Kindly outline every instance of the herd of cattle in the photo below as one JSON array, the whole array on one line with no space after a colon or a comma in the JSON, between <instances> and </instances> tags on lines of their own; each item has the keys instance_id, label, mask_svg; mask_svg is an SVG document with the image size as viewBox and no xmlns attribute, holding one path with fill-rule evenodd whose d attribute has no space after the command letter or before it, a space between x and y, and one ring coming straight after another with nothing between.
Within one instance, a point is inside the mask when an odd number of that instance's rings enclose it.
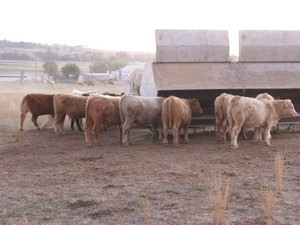
<instances>
[{"instance_id":1,"label":"herd of cattle","mask_svg":"<svg viewBox=\"0 0 300 225\"><path fill-rule=\"evenodd\" d=\"M32 115L32 121L38 130L40 128L37 122L38 116L50 114L54 119L54 130L57 134L64 133L64 121L67 114L72 119L71 126L73 130L74 120L81 131L81 119L85 118L84 126L86 146L92 146L91 135L93 135L96 144L100 146L101 140L99 136L101 127L106 129L112 126L117 126L118 130L118 139L126 146L130 145L129 135L130 129L134 126L151 126L153 140L161 140L164 146L168 146L168 132L171 128L173 136L173 144L178 147L180 139L179 135L181 126L184 128L184 142L189 142L188 135L188 129L190 125L192 116L203 112L198 99L186 99L170 96L166 98L162 97L144 97L132 95L112 96L107 93L100 95L90 92L82 92L74 90L71 94L29 94L24 97L21 104L20 129L22 131L25 118L29 111ZM238 148L237 137L241 130L246 137L246 131L254 129L253 139L263 140L266 145L270 145L271 130L281 118L288 117L294 117L298 115L294 108L291 100L274 100L273 97L266 93L261 94L254 98L239 96L223 93L215 99L215 120L217 139L221 141L226 141L226 133L228 128L231 139L231 148Z\"/></svg>"}]
</instances>

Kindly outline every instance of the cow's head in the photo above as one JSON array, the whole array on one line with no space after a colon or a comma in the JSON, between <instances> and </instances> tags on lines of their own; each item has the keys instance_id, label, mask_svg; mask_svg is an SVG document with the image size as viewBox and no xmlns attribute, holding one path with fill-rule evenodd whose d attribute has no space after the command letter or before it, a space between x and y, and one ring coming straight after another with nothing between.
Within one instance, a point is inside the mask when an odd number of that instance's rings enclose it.
<instances>
[{"instance_id":1,"label":"cow's head","mask_svg":"<svg viewBox=\"0 0 300 225\"><path fill-rule=\"evenodd\" d=\"M191 103L190 105L192 114L199 114L203 113L203 111L200 105L200 101L199 103L198 99L194 98L192 100L191 98Z\"/></svg>"},{"instance_id":2,"label":"cow's head","mask_svg":"<svg viewBox=\"0 0 300 225\"><path fill-rule=\"evenodd\" d=\"M296 111L295 110L294 106L290 99L286 99L288 100L284 100L284 108L282 114L283 112L283 116L288 117L294 117L298 115Z\"/></svg>"}]
</instances>

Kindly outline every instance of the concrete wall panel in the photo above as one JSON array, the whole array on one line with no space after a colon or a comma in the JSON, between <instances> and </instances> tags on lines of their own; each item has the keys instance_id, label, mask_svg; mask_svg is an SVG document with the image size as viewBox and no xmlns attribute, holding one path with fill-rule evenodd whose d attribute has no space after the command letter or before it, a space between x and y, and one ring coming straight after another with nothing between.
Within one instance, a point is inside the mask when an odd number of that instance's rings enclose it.
<instances>
[{"instance_id":1,"label":"concrete wall panel","mask_svg":"<svg viewBox=\"0 0 300 225\"><path fill-rule=\"evenodd\" d=\"M229 52L229 40L227 31L207 30L156 30L156 61L159 62L226 62L230 61Z\"/></svg>"},{"instance_id":2,"label":"concrete wall panel","mask_svg":"<svg viewBox=\"0 0 300 225\"><path fill-rule=\"evenodd\" d=\"M239 52L239 58L240 62L300 62L300 31L276 31L272 30L268 31L248 31L244 30L239 32L239 41L240 45Z\"/></svg>"}]
</instances>

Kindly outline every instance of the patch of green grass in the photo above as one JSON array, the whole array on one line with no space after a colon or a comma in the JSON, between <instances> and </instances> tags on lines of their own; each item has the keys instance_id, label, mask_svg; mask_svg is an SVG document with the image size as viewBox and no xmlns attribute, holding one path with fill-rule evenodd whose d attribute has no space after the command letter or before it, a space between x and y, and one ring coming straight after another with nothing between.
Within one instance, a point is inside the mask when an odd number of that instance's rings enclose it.
<instances>
[{"instance_id":1,"label":"patch of green grass","mask_svg":"<svg viewBox=\"0 0 300 225\"><path fill-rule=\"evenodd\" d=\"M202 191L206 190L204 187L200 186L195 189L198 191Z\"/></svg>"},{"instance_id":2,"label":"patch of green grass","mask_svg":"<svg viewBox=\"0 0 300 225\"><path fill-rule=\"evenodd\" d=\"M240 213L244 213L248 210L244 208L240 208L236 210Z\"/></svg>"},{"instance_id":3,"label":"patch of green grass","mask_svg":"<svg viewBox=\"0 0 300 225\"><path fill-rule=\"evenodd\" d=\"M127 203L131 206L134 206L139 208L143 208L145 204L146 203L142 200L136 199L138 200L134 200Z\"/></svg>"},{"instance_id":4,"label":"patch of green grass","mask_svg":"<svg viewBox=\"0 0 300 225\"><path fill-rule=\"evenodd\" d=\"M253 188L256 190L261 190L261 186L254 186Z\"/></svg>"}]
</instances>

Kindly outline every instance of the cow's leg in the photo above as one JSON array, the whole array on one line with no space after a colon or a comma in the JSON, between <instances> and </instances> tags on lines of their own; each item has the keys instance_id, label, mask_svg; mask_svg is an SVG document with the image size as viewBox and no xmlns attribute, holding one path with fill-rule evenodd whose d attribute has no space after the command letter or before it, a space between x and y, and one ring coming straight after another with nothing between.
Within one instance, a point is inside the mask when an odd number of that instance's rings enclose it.
<instances>
[{"instance_id":1,"label":"cow's leg","mask_svg":"<svg viewBox=\"0 0 300 225\"><path fill-rule=\"evenodd\" d=\"M219 126L219 139L221 142L225 142L226 140L226 133L228 124L227 119L224 119Z\"/></svg>"},{"instance_id":2,"label":"cow's leg","mask_svg":"<svg viewBox=\"0 0 300 225\"><path fill-rule=\"evenodd\" d=\"M163 146L167 146L168 144L168 128L166 123L164 123L163 126Z\"/></svg>"},{"instance_id":3,"label":"cow's leg","mask_svg":"<svg viewBox=\"0 0 300 225\"><path fill-rule=\"evenodd\" d=\"M184 141L185 143L189 143L188 132L188 127L190 126L186 125L188 126L184 126Z\"/></svg>"},{"instance_id":4,"label":"cow's leg","mask_svg":"<svg viewBox=\"0 0 300 225\"><path fill-rule=\"evenodd\" d=\"M125 121L122 127L123 132L122 141L123 145L126 147L130 146L129 145L129 135L130 129L133 123L133 121L131 120L125 120Z\"/></svg>"},{"instance_id":5,"label":"cow's leg","mask_svg":"<svg viewBox=\"0 0 300 225\"><path fill-rule=\"evenodd\" d=\"M179 125L176 125L175 122L172 129L173 133L173 143L175 146L179 146L179 134L180 130L179 129Z\"/></svg>"},{"instance_id":6,"label":"cow's leg","mask_svg":"<svg viewBox=\"0 0 300 225\"><path fill-rule=\"evenodd\" d=\"M271 146L270 142L271 136L270 132L271 128L272 127L267 126L269 127L266 127L263 129L264 141L267 146Z\"/></svg>"},{"instance_id":7,"label":"cow's leg","mask_svg":"<svg viewBox=\"0 0 300 225\"><path fill-rule=\"evenodd\" d=\"M41 129L38 124L37 121L37 116L36 115L32 115L32 118L31 119L35 126L38 130L42 130Z\"/></svg>"},{"instance_id":8,"label":"cow's leg","mask_svg":"<svg viewBox=\"0 0 300 225\"><path fill-rule=\"evenodd\" d=\"M93 121L88 117L86 118L85 127L85 137L86 145L87 147L91 147L92 146L91 141L91 129L93 125Z\"/></svg>"},{"instance_id":9,"label":"cow's leg","mask_svg":"<svg viewBox=\"0 0 300 225\"><path fill-rule=\"evenodd\" d=\"M262 135L263 129L260 127L258 127L254 129L254 133L253 138L255 141L260 141L261 143L262 139Z\"/></svg>"},{"instance_id":10,"label":"cow's leg","mask_svg":"<svg viewBox=\"0 0 300 225\"><path fill-rule=\"evenodd\" d=\"M122 128L119 124L117 127L118 133L118 138L119 142L122 142Z\"/></svg>"},{"instance_id":11,"label":"cow's leg","mask_svg":"<svg viewBox=\"0 0 300 225\"><path fill-rule=\"evenodd\" d=\"M82 132L83 131L80 122L81 119L77 119L77 120L75 120L78 130ZM73 121L74 121L74 120ZM73 122L74 123L74 122ZM74 129L73 130L74 130Z\"/></svg>"},{"instance_id":12,"label":"cow's leg","mask_svg":"<svg viewBox=\"0 0 300 225\"><path fill-rule=\"evenodd\" d=\"M158 126L155 124L153 124L152 127L152 140L153 142L158 140L159 138Z\"/></svg>"},{"instance_id":13,"label":"cow's leg","mask_svg":"<svg viewBox=\"0 0 300 225\"><path fill-rule=\"evenodd\" d=\"M241 126L237 125L235 125L232 127L231 134L231 148L236 149L238 146L237 141L238 135L241 130Z\"/></svg>"},{"instance_id":14,"label":"cow's leg","mask_svg":"<svg viewBox=\"0 0 300 225\"><path fill-rule=\"evenodd\" d=\"M54 118L54 131L57 133L55 134L64 133L63 122L64 124L65 114L61 115L62 114L57 113Z\"/></svg>"},{"instance_id":15,"label":"cow's leg","mask_svg":"<svg viewBox=\"0 0 300 225\"><path fill-rule=\"evenodd\" d=\"M101 124L98 124L96 121L93 126L92 131L92 132L94 136L95 142L99 147L101 144L101 140L99 136L99 130L101 129L99 129L101 126Z\"/></svg>"},{"instance_id":16,"label":"cow's leg","mask_svg":"<svg viewBox=\"0 0 300 225\"><path fill-rule=\"evenodd\" d=\"M242 134L244 135L242 135L245 140L249 139L248 138L247 135L247 131L246 130L242 128Z\"/></svg>"},{"instance_id":17,"label":"cow's leg","mask_svg":"<svg viewBox=\"0 0 300 225\"><path fill-rule=\"evenodd\" d=\"M59 129L60 127L60 131L63 135L65 132L64 127L64 123L66 115L65 113L61 118L60 122L59 125L60 123Z\"/></svg>"},{"instance_id":18,"label":"cow's leg","mask_svg":"<svg viewBox=\"0 0 300 225\"><path fill-rule=\"evenodd\" d=\"M75 123L74 119L71 118L71 129L74 130L74 121Z\"/></svg>"}]
</instances>

